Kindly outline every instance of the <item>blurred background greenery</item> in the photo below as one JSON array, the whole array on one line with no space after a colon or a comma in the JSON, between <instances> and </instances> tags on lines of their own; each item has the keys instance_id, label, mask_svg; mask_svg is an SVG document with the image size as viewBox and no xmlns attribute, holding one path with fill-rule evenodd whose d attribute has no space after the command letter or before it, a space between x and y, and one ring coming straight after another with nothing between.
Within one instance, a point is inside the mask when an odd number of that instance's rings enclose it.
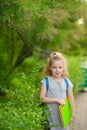
<instances>
[{"instance_id":1,"label":"blurred background greenery","mask_svg":"<svg viewBox=\"0 0 87 130\"><path fill-rule=\"evenodd\" d=\"M72 82L74 86L74 94L76 94L83 89L86 85L84 78L84 76L86 80L86 68L83 69L81 66L86 60L87 52L86 50L87 46L87 4L85 1L75 0L47 0L49 1L43 0L13 0L14 1L8 0L0 1L0 130L43 130L46 122L46 116L43 112L46 106L42 107L41 102L39 98L40 86L40 81L43 77L42 78L41 72L44 66L45 66L46 60L50 53L54 51L58 51L64 54L67 60L68 67L69 73L69 77ZM85 70L85 75L84 73Z\"/></svg>"}]
</instances>

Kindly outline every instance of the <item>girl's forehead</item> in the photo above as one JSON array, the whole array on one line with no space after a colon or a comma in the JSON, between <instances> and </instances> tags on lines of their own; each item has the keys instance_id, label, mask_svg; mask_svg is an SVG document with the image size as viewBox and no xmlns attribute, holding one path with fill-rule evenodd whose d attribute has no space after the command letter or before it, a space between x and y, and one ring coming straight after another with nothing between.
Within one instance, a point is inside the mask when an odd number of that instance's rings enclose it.
<instances>
[{"instance_id":1,"label":"girl's forehead","mask_svg":"<svg viewBox=\"0 0 87 130\"><path fill-rule=\"evenodd\" d=\"M61 60L54 60L50 63L53 65L53 64L58 65L63 65L65 63Z\"/></svg>"}]
</instances>

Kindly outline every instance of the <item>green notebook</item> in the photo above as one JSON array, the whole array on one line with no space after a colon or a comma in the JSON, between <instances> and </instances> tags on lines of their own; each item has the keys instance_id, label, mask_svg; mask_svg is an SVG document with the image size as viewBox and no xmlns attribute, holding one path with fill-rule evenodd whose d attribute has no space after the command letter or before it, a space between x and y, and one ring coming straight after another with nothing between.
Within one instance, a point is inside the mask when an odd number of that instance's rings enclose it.
<instances>
[{"instance_id":1,"label":"green notebook","mask_svg":"<svg viewBox=\"0 0 87 130\"><path fill-rule=\"evenodd\" d=\"M69 100L68 99L67 97L66 99L66 104L65 105L61 105L59 106L60 116L62 123L63 127L65 128L69 125L72 113Z\"/></svg>"}]
</instances>

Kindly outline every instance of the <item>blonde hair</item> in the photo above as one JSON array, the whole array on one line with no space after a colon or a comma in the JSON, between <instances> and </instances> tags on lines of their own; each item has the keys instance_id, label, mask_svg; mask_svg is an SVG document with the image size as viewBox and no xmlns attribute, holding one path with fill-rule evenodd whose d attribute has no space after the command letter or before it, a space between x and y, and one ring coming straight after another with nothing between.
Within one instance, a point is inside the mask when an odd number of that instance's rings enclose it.
<instances>
[{"instance_id":1,"label":"blonde hair","mask_svg":"<svg viewBox=\"0 0 87 130\"><path fill-rule=\"evenodd\" d=\"M60 53L58 52L54 52L50 54L50 56L47 61L47 64L42 73L44 77L45 76L52 76L52 74L49 68L49 66L50 68L54 60L59 60L63 61L64 70L62 76L63 77L68 76L68 71L67 70L65 57Z\"/></svg>"}]
</instances>

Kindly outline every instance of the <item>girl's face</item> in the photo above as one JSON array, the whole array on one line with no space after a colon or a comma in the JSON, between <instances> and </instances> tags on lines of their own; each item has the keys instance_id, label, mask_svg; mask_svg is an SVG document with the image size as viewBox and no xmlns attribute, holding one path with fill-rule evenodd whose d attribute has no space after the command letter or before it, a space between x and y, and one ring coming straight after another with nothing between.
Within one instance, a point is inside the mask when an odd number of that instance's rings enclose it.
<instances>
[{"instance_id":1,"label":"girl's face","mask_svg":"<svg viewBox=\"0 0 87 130\"><path fill-rule=\"evenodd\" d=\"M61 60L53 60L50 68L49 68L51 72L53 77L56 78L61 78L61 77L63 73L64 68L63 61Z\"/></svg>"}]
</instances>

